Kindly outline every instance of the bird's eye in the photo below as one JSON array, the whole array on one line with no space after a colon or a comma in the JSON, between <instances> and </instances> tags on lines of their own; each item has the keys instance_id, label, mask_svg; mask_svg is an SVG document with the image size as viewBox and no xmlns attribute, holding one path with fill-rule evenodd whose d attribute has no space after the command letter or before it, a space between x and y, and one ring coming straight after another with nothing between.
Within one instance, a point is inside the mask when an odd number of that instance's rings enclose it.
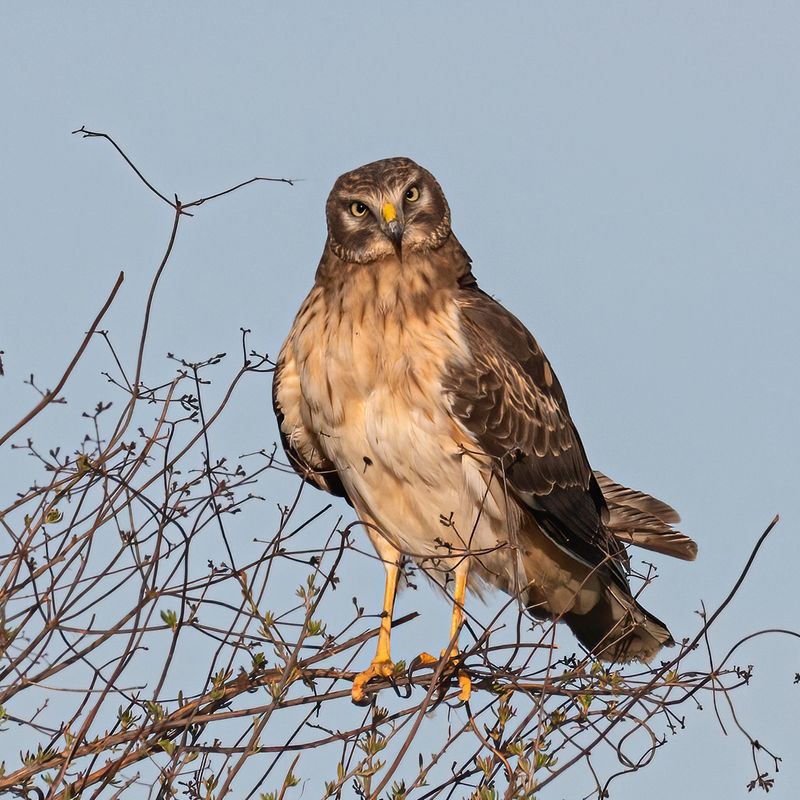
<instances>
[{"instance_id":1,"label":"bird's eye","mask_svg":"<svg viewBox=\"0 0 800 800\"><path fill-rule=\"evenodd\" d=\"M405 193L405 199L409 202L415 202L419 199L420 195L419 189L415 186L411 186Z\"/></svg>"},{"instance_id":2,"label":"bird's eye","mask_svg":"<svg viewBox=\"0 0 800 800\"><path fill-rule=\"evenodd\" d=\"M350 204L350 211L353 216L358 217L363 217L367 213L368 209L364 203L360 201L355 201Z\"/></svg>"}]
</instances>

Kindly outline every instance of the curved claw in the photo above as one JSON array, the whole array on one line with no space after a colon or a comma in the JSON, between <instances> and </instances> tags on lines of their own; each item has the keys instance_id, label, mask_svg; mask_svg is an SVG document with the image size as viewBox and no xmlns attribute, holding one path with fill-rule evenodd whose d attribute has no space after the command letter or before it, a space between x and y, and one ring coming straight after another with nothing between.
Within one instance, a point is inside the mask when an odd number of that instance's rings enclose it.
<instances>
[{"instance_id":1,"label":"curved claw","mask_svg":"<svg viewBox=\"0 0 800 800\"><path fill-rule=\"evenodd\" d=\"M460 689L458 700L463 703L468 702L471 696L471 679L466 672L459 670L457 674L457 678Z\"/></svg>"},{"instance_id":2,"label":"curved claw","mask_svg":"<svg viewBox=\"0 0 800 800\"><path fill-rule=\"evenodd\" d=\"M439 664L440 659L433 656L427 652L423 652L414 658L409 666L409 673L417 669L428 667L434 668Z\"/></svg>"},{"instance_id":3,"label":"curved claw","mask_svg":"<svg viewBox=\"0 0 800 800\"><path fill-rule=\"evenodd\" d=\"M368 702L365 689L368 682L374 678L389 678L394 675L395 667L394 663L388 659L377 659L372 662L368 668L356 676L353 682L351 690L351 698L353 703L362 705Z\"/></svg>"},{"instance_id":4,"label":"curved claw","mask_svg":"<svg viewBox=\"0 0 800 800\"><path fill-rule=\"evenodd\" d=\"M418 669L427 667L435 669L444 657L446 652L443 650L439 659L426 652L421 653L413 660L409 666L408 673L410 677ZM471 679L464 669L457 669L456 676L460 689L458 700L461 702L467 702L471 696ZM448 661L448 667L453 666L454 668L459 660L459 652L451 652ZM445 672L449 671L446 667Z\"/></svg>"}]
</instances>

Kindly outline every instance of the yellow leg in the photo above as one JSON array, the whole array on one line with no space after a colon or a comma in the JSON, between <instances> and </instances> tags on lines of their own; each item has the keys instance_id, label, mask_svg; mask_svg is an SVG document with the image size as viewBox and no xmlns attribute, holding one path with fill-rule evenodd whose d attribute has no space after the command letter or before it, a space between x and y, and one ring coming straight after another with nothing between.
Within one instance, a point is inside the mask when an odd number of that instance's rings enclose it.
<instances>
[{"instance_id":1,"label":"yellow leg","mask_svg":"<svg viewBox=\"0 0 800 800\"><path fill-rule=\"evenodd\" d=\"M464 617L464 606L469 570L469 561L465 559L455 568L454 600L450 631L450 641L454 643L449 655L449 660L453 661L457 659L459 653L458 644L458 636ZM457 678L461 690L458 697L463 702L469 701L471 694L471 681L468 675L462 671L458 671ZM441 652L439 660L427 653L421 653L413 662L419 666L434 666L448 654L446 649Z\"/></svg>"},{"instance_id":2,"label":"yellow leg","mask_svg":"<svg viewBox=\"0 0 800 800\"><path fill-rule=\"evenodd\" d=\"M464 559L455 572L454 601L450 632L450 640L453 640L459 632L463 619L463 611L465 599L469 567L468 561ZM454 649L457 653L458 638L455 639Z\"/></svg>"},{"instance_id":3,"label":"yellow leg","mask_svg":"<svg viewBox=\"0 0 800 800\"><path fill-rule=\"evenodd\" d=\"M383 613L380 625L376 655L368 668L356 676L351 689L351 697L354 703L363 703L365 699L365 686L373 677L390 677L394 672L394 665L391 659L390 650L391 626L393 610L399 574L399 552L384 543L379 552L383 557L386 553L394 558L384 558L384 565L386 573Z\"/></svg>"},{"instance_id":4,"label":"yellow leg","mask_svg":"<svg viewBox=\"0 0 800 800\"><path fill-rule=\"evenodd\" d=\"M454 602L451 622L450 639L453 643L451 658L455 658L458 654L458 636L464 617L464 607L469 569L469 561L465 558L455 570ZM471 694L471 680L466 673L459 671L457 677L460 688L459 699L463 702L469 701Z\"/></svg>"}]
</instances>

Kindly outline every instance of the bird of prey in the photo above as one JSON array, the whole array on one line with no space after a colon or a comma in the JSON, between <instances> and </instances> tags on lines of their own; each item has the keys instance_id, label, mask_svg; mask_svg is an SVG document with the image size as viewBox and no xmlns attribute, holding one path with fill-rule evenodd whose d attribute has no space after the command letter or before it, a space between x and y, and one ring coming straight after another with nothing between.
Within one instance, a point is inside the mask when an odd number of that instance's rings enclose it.
<instances>
[{"instance_id":1,"label":"bird of prey","mask_svg":"<svg viewBox=\"0 0 800 800\"><path fill-rule=\"evenodd\" d=\"M667 504L616 483L592 470L554 371L533 336L518 319L477 286L470 259L452 231L449 206L437 179L409 158L389 158L347 172L336 180L326 204L328 235L313 287L303 302L279 356L274 374L273 401L283 443L293 467L312 485L346 499L355 509L386 570L386 584L376 657L352 684L353 701L363 701L368 680L391 675L390 630L401 559L409 556L432 580L452 589L453 611L448 653L456 654L467 587L479 591L488 584L519 598L533 616L564 621L588 650L602 660L647 661L673 640L666 626L636 602L629 587L626 544L632 543L688 560L695 558L696 544L670 526L680 518ZM469 677L458 673L461 700L470 697Z\"/></svg>"}]
</instances>

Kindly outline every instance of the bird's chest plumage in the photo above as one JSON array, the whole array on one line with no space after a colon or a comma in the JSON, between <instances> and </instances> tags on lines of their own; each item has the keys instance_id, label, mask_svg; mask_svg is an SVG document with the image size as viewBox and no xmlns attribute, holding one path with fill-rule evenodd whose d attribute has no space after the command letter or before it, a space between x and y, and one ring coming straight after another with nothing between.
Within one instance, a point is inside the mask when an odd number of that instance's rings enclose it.
<instances>
[{"instance_id":1,"label":"bird's chest plumage","mask_svg":"<svg viewBox=\"0 0 800 800\"><path fill-rule=\"evenodd\" d=\"M460 434L449 415L441 378L446 366L464 356L466 348L461 337L457 307L453 301L430 298L426 308L415 307L401 292L381 294L373 284L366 287L350 287L343 293L347 301L339 305L337 297L318 297L313 322L300 331L295 344L300 376L304 423L316 433L321 449L335 465L355 494L391 475L400 480L434 482L441 475L442 461L455 457L458 446L453 437Z\"/></svg>"},{"instance_id":2,"label":"bird's chest plumage","mask_svg":"<svg viewBox=\"0 0 800 800\"><path fill-rule=\"evenodd\" d=\"M468 368L472 358L464 332L456 285L426 293L403 276L365 272L335 288L318 283L302 306L286 346L291 370L283 373L277 399L280 407L292 406L296 412L284 433L316 463L335 472L361 519L373 524L395 548L415 558L427 570L431 564L437 579L458 563L458 553L477 551L486 553L472 575L508 587L516 580L516 560L499 543L511 536L517 522L500 481L495 479L493 463L454 415L444 385L449 371Z\"/></svg>"}]
</instances>

